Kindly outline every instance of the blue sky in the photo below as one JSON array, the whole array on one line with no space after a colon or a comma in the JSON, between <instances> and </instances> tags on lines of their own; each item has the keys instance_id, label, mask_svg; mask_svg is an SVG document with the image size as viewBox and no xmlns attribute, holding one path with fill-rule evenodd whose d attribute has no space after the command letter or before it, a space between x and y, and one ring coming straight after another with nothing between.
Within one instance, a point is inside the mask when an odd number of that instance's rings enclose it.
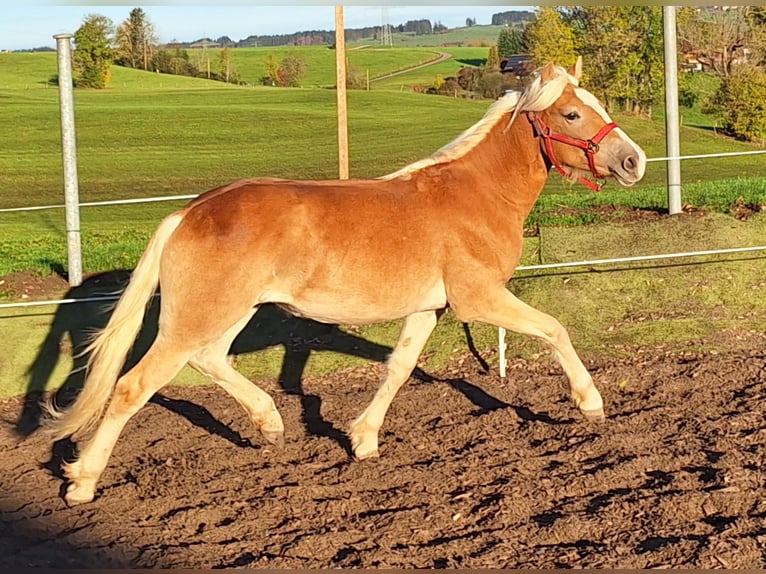
<instances>
[{"instance_id":1,"label":"blue sky","mask_svg":"<svg viewBox=\"0 0 766 574\"><path fill-rule=\"evenodd\" d=\"M4 6L0 29L0 49L12 50L55 45L52 35L59 33L74 33L88 14L99 14L108 17L117 25L125 20L132 8L142 7L155 27L161 43L173 40L191 41L204 37L215 38L226 35L236 41L251 35L291 33L302 30L316 29L333 30L335 14L333 4L283 2L281 6L238 5L235 1L216 6L204 6L191 2L181 6L144 4L100 5L66 5L62 2L50 3L28 1ZM504 2L502 6L483 5L447 6L424 5L386 6L389 23L393 25L416 19L427 19L441 22L450 28L464 25L467 17L474 18L478 24L490 24L492 14L513 9L534 9L527 6L514 6ZM382 21L383 6L366 6L346 4L344 8L344 27L351 28L379 25Z\"/></svg>"}]
</instances>

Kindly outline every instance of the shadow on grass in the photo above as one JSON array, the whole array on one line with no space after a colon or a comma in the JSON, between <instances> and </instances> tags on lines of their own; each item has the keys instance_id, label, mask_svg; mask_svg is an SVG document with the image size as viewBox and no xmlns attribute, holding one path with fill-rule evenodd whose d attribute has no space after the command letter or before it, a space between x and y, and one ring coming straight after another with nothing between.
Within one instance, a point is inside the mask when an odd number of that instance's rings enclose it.
<instances>
[{"instance_id":1,"label":"shadow on grass","mask_svg":"<svg viewBox=\"0 0 766 574\"><path fill-rule=\"evenodd\" d=\"M462 58L460 59L456 59L456 61L467 66L480 67L486 64L486 58Z\"/></svg>"}]
</instances>

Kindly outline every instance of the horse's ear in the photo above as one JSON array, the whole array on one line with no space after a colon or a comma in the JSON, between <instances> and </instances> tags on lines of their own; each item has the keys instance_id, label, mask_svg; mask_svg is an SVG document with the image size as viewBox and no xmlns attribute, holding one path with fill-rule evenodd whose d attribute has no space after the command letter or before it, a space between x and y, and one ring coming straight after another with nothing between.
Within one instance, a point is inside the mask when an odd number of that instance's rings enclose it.
<instances>
[{"instance_id":1,"label":"horse's ear","mask_svg":"<svg viewBox=\"0 0 766 574\"><path fill-rule=\"evenodd\" d=\"M552 61L544 66L541 72L540 76L542 85L551 80L555 77L555 66Z\"/></svg>"},{"instance_id":2,"label":"horse's ear","mask_svg":"<svg viewBox=\"0 0 766 574\"><path fill-rule=\"evenodd\" d=\"M576 62L568 71L569 74L579 81L582 76L582 56L578 55Z\"/></svg>"}]
</instances>

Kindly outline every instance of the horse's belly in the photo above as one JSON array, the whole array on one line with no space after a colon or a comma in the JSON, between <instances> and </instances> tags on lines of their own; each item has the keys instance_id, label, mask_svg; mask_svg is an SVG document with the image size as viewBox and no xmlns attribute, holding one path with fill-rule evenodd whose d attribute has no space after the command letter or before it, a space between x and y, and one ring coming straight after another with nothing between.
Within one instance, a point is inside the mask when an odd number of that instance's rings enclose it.
<instances>
[{"instance_id":1,"label":"horse's belly","mask_svg":"<svg viewBox=\"0 0 766 574\"><path fill-rule=\"evenodd\" d=\"M308 289L299 294L291 294L274 292L264 293L260 299L264 302L273 302L297 316L331 324L366 324L397 319L420 311L440 309L446 306L447 298L443 282L439 282L428 289L413 289L402 292L387 291L385 286L378 290L364 292L347 290L333 292L322 290Z\"/></svg>"}]
</instances>

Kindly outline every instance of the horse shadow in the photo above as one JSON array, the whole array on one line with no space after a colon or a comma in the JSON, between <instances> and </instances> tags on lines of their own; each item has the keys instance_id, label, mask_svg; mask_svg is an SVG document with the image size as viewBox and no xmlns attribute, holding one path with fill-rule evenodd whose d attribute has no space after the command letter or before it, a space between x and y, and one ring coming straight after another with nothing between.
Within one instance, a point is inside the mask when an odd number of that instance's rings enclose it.
<instances>
[{"instance_id":1,"label":"horse shadow","mask_svg":"<svg viewBox=\"0 0 766 574\"><path fill-rule=\"evenodd\" d=\"M63 383L53 394L52 401L59 407L68 405L75 399L84 382L87 359L86 350L93 336L107 324L117 298L129 279L131 271L123 269L89 275L81 285L69 289L64 297L68 299L98 299L90 302L59 305L48 332L27 372L28 383L21 410L15 425L16 435L27 438L43 425L45 416L42 406L54 371L62 354L71 354L73 361L72 369ZM304 371L312 351L331 351L378 362L384 362L393 349L343 330L338 326L295 317L273 305L263 305L232 344L230 353L236 356L282 345L285 351L277 384L286 394L300 397L302 421L308 433L333 439L351 455L350 440L346 432L325 419L321 414L322 398L304 391L302 381ZM250 442L219 421L205 408L184 400L170 398L159 392L150 401L187 419L191 423L240 446L248 446ZM437 378L417 367L411 376L424 383L444 382L464 395L483 412L510 407L519 412L517 408L502 402L460 378ZM127 359L123 373L135 365L149 348L156 337L159 313L159 299L155 297L148 307L141 330ZM60 462L74 458L75 448L72 442L66 439L54 443L50 462L45 465L53 474L60 475ZM469 326L464 324L467 346L486 374L490 368L474 346Z\"/></svg>"},{"instance_id":2,"label":"horse shadow","mask_svg":"<svg viewBox=\"0 0 766 574\"><path fill-rule=\"evenodd\" d=\"M27 372L28 384L21 411L14 429L20 437L30 436L42 426L45 416L42 405L52 376L62 353L71 354L73 361L72 368L67 377L52 397L53 403L60 407L71 404L84 384L87 361L86 350L94 335L107 324L119 294L130 278L130 270L119 270L90 275L81 285L68 289L64 299L108 299L59 306L44 340ZM232 344L230 354L238 355L281 345L286 349L277 383L286 394L300 396L303 413L303 421L309 433L331 437L350 449L346 434L321 417L321 398L305 392L302 386L303 373L312 351L329 350L378 362L385 361L393 348L378 344L342 330L338 326L297 318L272 305L263 305ZM172 399L159 392L150 401L187 418L192 423L235 443L242 444L247 442L219 422L205 409L183 400ZM159 312L159 299L155 297L148 306L141 330L127 358L123 373L135 365L149 348L157 335ZM62 441L54 449L55 458L70 458L73 452L70 441Z\"/></svg>"}]
</instances>

